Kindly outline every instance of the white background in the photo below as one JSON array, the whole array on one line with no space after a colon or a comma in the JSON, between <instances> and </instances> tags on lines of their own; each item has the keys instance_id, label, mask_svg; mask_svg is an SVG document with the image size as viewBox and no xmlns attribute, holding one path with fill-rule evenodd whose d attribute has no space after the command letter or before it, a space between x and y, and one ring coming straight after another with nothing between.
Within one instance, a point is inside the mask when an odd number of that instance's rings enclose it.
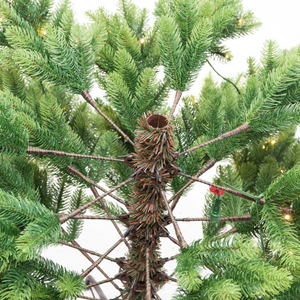
<instances>
[{"instance_id":1,"label":"white background","mask_svg":"<svg viewBox=\"0 0 300 300\"><path fill-rule=\"evenodd\" d=\"M243 0L245 10L252 10L257 18L263 23L262 27L252 35L235 40L226 42L234 58L226 64L213 62L214 67L225 77L235 77L238 73L243 72L247 69L247 57L252 56L259 60L262 47L265 41L270 39L276 40L281 48L286 49L300 45L300 33L299 16L300 0ZM117 232L109 221L95 220L86 220L83 233L77 241L82 247L103 253L119 239ZM72 270L80 272L88 267L91 263L77 250L63 246L59 246L44 250L44 255ZM176 217L202 217L202 208L207 187L198 182L188 196L181 199L175 210ZM87 23L84 12L90 10L94 10L102 6L111 12L116 12L116 0L103 1L83 0L71 0L72 5L77 20L81 23ZM201 222L186 223L180 222L180 227L188 243L202 237ZM199 77L191 90L186 94L198 95L204 78L210 70L209 66L204 66L200 73ZM177 246L168 240L162 240L162 257L168 257L179 252ZM169 300L176 289L176 284L169 283L158 293L163 300ZM118 268L111 262L105 261L100 265L110 277L118 273ZM108 298L116 297L120 293L108 282L101 287ZM146 7L149 11L153 11L155 2L151 0L143 1L133 0L134 3L141 7ZM121 244L118 248L111 253L111 257L122 257L127 248ZM215 167L200 178L211 181L215 173ZM92 274L97 281L106 279L95 269ZM175 264L170 262L165 265L169 274L174 270ZM96 87L92 92L93 97L103 95ZM175 238L175 234L170 224L168 228ZM172 103L174 96L172 92L168 103ZM92 296L91 292L86 292L86 296ZM219 77L215 75L215 79L220 81ZM96 256L92 256L96 261Z\"/></svg>"}]
</instances>

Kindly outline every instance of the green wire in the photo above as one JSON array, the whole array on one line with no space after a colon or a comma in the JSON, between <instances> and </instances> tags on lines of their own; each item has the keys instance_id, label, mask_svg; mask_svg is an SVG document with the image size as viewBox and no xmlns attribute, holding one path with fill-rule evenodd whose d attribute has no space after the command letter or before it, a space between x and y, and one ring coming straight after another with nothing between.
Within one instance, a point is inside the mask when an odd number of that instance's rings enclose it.
<instances>
[{"instance_id":1,"label":"green wire","mask_svg":"<svg viewBox=\"0 0 300 300\"><path fill-rule=\"evenodd\" d=\"M229 79L224 77L219 73L217 71L208 60L206 60L207 62L210 66L215 72L217 75L218 75L224 80L228 82L234 86L238 93L239 94L241 94L239 90L235 84L230 80Z\"/></svg>"}]
</instances>

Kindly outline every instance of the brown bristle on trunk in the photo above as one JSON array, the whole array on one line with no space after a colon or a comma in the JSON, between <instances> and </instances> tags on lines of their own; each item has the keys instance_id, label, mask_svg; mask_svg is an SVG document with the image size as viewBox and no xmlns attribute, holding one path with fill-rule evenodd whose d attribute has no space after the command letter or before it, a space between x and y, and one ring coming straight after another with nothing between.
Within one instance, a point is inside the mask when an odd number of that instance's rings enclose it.
<instances>
[{"instance_id":1,"label":"brown bristle on trunk","mask_svg":"<svg viewBox=\"0 0 300 300\"><path fill-rule=\"evenodd\" d=\"M167 276L157 276L163 274L160 251L160 239L162 230L168 232L164 225L166 210L165 204L162 197L159 184L164 191L167 183L172 179L173 173L170 171L174 166L175 157L174 140L173 134L174 126L168 118L162 115L147 113L137 121L139 125L136 131L136 137L134 142L135 150L132 154L132 161L133 167L136 173L135 180L132 184L132 192L129 210L130 218L128 222L128 227L135 225L129 234L130 246L129 252L124 263L124 270L126 270L127 280L123 282L126 292L124 295L126 299L130 294L130 299L135 300L142 300L147 298L147 286L149 299L149 281L147 285L147 278L151 280L156 289L162 286L167 280ZM148 278L146 271L148 265ZM151 291L151 297L155 296Z\"/></svg>"}]
</instances>

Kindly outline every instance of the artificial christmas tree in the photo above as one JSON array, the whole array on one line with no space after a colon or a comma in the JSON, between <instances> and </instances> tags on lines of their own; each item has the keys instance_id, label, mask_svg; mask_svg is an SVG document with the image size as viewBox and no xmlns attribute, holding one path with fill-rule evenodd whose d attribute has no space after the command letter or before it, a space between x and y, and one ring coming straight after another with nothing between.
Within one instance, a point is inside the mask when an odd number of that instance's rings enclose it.
<instances>
[{"instance_id":1,"label":"artificial christmas tree","mask_svg":"<svg viewBox=\"0 0 300 300\"><path fill-rule=\"evenodd\" d=\"M155 13L156 21L153 28L146 28L146 11L139 9L129 1L120 1L120 14L110 15L102 9L90 14L91 23L85 27L77 24L66 0L52 14L51 1L1 1L0 6L2 24L0 57L2 67L0 137L1 162L0 171L1 261L0 294L2 299L45 299L90 298L82 295L83 290L111 281L122 299L159 299L157 292L167 281L177 280L165 272L163 265L174 257L162 258L160 254L160 239L166 237L181 247L182 252L178 257L178 281L186 299L233 299L271 297L288 289L299 272L299 243L296 232L290 223L284 222L281 210L287 198L296 201L299 188L297 165L257 195L234 185L220 185L199 179L202 174L236 150L260 138L299 123L300 111L298 103L300 70L299 49L279 51L272 41L266 44L261 65L256 65L250 59L249 69L240 83L228 80L219 87L209 76L206 80L199 103L194 103L185 97L183 108L175 114L180 99L195 80L200 69L212 56L226 60L230 56L222 43L226 40L248 34L259 26L251 12L244 12L240 0L192 0L158 1ZM276 266L262 257L259 247L251 240L244 236L228 240L215 234L188 247L173 212L181 196L192 183L198 181L224 191L224 198L228 195L239 196L240 206L249 201L254 202L265 222L264 233L270 242L270 249L277 252ZM75 240L82 226L81 219L98 219L110 219L121 238L103 254L81 247ZM40 256L41 249L52 244L61 244L78 249L92 264L79 275L67 270ZM110 277L99 265L105 259L121 266L118 275ZM92 98L89 91L95 80L106 93L106 102ZM115 258L108 256L122 242L129 248L124 258ZM249 215L226 216L222 213L221 221L249 221ZM212 272L208 278L202 279L196 267L200 259L202 264ZM94 283L89 274L93 269L98 269L107 279ZM168 110L164 102L170 89L176 91L172 107ZM173 224L177 239L171 236L165 226ZM157 74L162 65L165 78L159 82ZM96 212L96 216L82 215L89 208ZM115 199L121 206L104 199L107 195ZM109 187L109 191L98 184L102 179ZM94 197L87 196L84 188L90 188ZM172 191L173 196L168 200L166 190ZM119 287L114 281L122 281L123 287ZM89 254L99 256L96 261ZM84 287L84 278L89 279Z\"/></svg>"}]
</instances>

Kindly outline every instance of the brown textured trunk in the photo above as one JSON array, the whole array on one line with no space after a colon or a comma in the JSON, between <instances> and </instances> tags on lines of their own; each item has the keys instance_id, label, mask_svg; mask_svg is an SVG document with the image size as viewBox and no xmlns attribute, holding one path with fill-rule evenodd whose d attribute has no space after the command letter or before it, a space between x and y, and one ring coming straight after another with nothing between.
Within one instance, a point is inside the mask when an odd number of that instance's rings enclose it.
<instances>
[{"instance_id":1,"label":"brown textured trunk","mask_svg":"<svg viewBox=\"0 0 300 300\"><path fill-rule=\"evenodd\" d=\"M152 115L148 114L138 121L140 126L136 131L135 148L135 153L133 153L133 166L135 170L135 180L132 184L132 200L129 208L130 214L129 227L134 226L129 234L130 246L129 252L124 264L124 269L127 275L123 281L126 292L123 296L126 300L129 295L131 300L135 300L151 299L156 293L156 289L162 286L168 278L162 270L163 262L159 254L161 236L168 236L167 231L164 226L166 207L161 188L164 192L167 183L170 181L176 172L176 167L171 165L175 159L174 151L173 126L168 118L160 115Z\"/></svg>"}]
</instances>

